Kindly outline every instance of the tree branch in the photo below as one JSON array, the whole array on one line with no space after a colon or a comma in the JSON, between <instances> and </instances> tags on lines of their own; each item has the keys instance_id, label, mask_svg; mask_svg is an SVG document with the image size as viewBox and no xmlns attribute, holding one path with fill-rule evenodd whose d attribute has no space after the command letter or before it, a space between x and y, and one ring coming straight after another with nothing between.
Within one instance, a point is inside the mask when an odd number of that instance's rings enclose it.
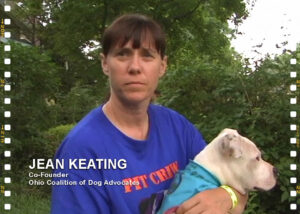
<instances>
[{"instance_id":1,"label":"tree branch","mask_svg":"<svg viewBox=\"0 0 300 214\"><path fill-rule=\"evenodd\" d=\"M202 0L198 1L198 4L191 10L184 14L179 15L174 17L175 20L179 20L180 19L185 18L191 15L199 8L200 4L206 2L206 0Z\"/></svg>"}]
</instances>

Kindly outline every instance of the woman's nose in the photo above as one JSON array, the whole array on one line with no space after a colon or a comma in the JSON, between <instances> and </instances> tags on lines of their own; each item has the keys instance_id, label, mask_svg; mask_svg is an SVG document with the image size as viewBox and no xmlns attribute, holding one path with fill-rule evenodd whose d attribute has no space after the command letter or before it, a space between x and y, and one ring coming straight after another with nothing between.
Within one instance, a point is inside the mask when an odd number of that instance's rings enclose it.
<instances>
[{"instance_id":1,"label":"woman's nose","mask_svg":"<svg viewBox=\"0 0 300 214\"><path fill-rule=\"evenodd\" d=\"M141 72L140 57L136 54L135 53L132 57L132 61L131 59L129 67L129 72L132 74L140 73Z\"/></svg>"}]
</instances>

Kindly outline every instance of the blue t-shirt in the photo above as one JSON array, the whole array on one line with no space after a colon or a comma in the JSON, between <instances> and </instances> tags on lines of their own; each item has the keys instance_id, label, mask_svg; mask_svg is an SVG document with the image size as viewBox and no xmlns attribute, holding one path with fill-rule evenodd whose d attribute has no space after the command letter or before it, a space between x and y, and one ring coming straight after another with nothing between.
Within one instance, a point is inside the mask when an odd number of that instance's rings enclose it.
<instances>
[{"instance_id":1,"label":"blue t-shirt","mask_svg":"<svg viewBox=\"0 0 300 214\"><path fill-rule=\"evenodd\" d=\"M67 136L56 153L55 159L69 161L74 161L79 159L94 160L102 160L101 165L101 169L91 167L88 169L71 169L67 163L63 169L55 169L54 173L65 173L69 176L66 178L54 178L53 181L58 182L62 180L70 182L78 182L73 185L54 185L52 188L52 214L138 214L140 202L154 193L168 189L176 172L184 168L190 160L204 148L206 144L199 132L188 120L176 112L167 108L160 106L150 104L148 111L149 119L150 123L148 137L146 140L136 140L127 136L112 124L102 111L102 106L93 110L81 120ZM108 169L109 162L117 161L126 159L126 168L122 167L113 167ZM78 185L84 181L94 181L93 184Z\"/></svg>"}]
</instances>

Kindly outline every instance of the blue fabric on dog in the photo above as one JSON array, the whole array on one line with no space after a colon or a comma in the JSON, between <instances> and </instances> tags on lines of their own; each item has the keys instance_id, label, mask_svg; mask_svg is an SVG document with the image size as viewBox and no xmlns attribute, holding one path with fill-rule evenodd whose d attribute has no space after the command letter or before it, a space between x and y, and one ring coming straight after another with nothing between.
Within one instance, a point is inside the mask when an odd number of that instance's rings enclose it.
<instances>
[{"instance_id":1,"label":"blue fabric on dog","mask_svg":"<svg viewBox=\"0 0 300 214\"><path fill-rule=\"evenodd\" d=\"M181 204L185 201L198 193L202 191L219 187L221 184L217 177L210 172L202 166L191 159L189 163L185 169L177 173L169 190L163 201L160 209L157 214L162 214L169 209L173 207Z\"/></svg>"}]
</instances>

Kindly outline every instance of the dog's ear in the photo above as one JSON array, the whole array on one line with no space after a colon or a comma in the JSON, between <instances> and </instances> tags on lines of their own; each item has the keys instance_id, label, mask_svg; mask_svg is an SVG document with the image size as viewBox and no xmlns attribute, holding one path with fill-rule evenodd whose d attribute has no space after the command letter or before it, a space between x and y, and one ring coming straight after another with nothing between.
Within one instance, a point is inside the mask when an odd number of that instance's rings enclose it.
<instances>
[{"instance_id":1,"label":"dog's ear","mask_svg":"<svg viewBox=\"0 0 300 214\"><path fill-rule=\"evenodd\" d=\"M239 158L242 156L242 152L240 138L237 134L233 133L225 133L221 136L220 137L220 144L219 142L221 152L224 156L228 157Z\"/></svg>"}]
</instances>

